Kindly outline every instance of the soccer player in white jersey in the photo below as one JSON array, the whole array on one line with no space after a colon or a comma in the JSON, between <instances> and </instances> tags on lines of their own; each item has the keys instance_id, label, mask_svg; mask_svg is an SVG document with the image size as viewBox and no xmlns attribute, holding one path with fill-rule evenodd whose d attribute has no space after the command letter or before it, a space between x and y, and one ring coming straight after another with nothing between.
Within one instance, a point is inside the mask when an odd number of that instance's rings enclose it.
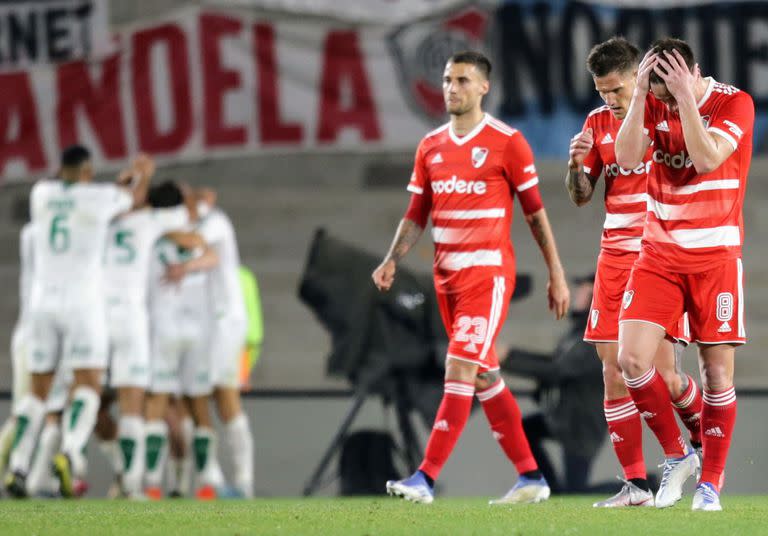
<instances>
[{"instance_id":1,"label":"soccer player in white jersey","mask_svg":"<svg viewBox=\"0 0 768 536\"><path fill-rule=\"evenodd\" d=\"M0 474L4 474L16 426L16 414L21 400L27 393L29 389L29 375L27 367L27 354L29 346L28 327L28 304L31 287L33 264L33 251L32 242L33 232L31 222L23 226L19 236L20 264L19 293L19 315L12 334L11 347L13 381L12 386L12 406L11 413L0 431Z\"/></svg>"},{"instance_id":2,"label":"soccer player in white jersey","mask_svg":"<svg viewBox=\"0 0 768 536\"><path fill-rule=\"evenodd\" d=\"M109 383L117 391L120 416L118 423L118 442L122 456L122 493L129 497L141 496L144 462L144 394L150 383L150 327L147 301L149 280L150 260L155 242L166 233L180 230L189 223L189 214L185 205L163 208L151 208L144 198L135 209L116 218L110 227L105 258L107 317L110 350Z\"/></svg>"},{"instance_id":3,"label":"soccer player in white jersey","mask_svg":"<svg viewBox=\"0 0 768 536\"><path fill-rule=\"evenodd\" d=\"M212 460L215 456L215 437L208 408L212 389L209 344L210 334L208 272L218 261L215 252L206 246L199 236L173 234L158 241L154 252L150 280L150 312L153 329L151 347L151 380L146 409L146 480L145 494L152 499L162 498L162 481L168 453L168 428L165 418L171 396L183 396L195 424L193 443L195 452L197 497L202 498L215 497L215 488L219 483ZM150 204L155 207L168 207L178 205L185 200L181 190L171 181L151 188L149 198ZM166 267L188 261L195 272L177 283L166 279ZM196 207L197 196L187 195L188 206ZM189 248L178 245L171 238L185 243Z\"/></svg>"},{"instance_id":4,"label":"soccer player in white jersey","mask_svg":"<svg viewBox=\"0 0 768 536\"><path fill-rule=\"evenodd\" d=\"M251 497L253 493L253 441L247 416L243 412L240 398L239 371L241 353L245 343L247 328L247 312L239 277L240 260L234 228L230 220L222 210L215 208L202 218L197 228L199 233L217 254L219 262L209 275L213 308L212 332L210 345L215 402L223 425L223 438L233 465L234 475L233 484L238 493L245 497ZM187 263L169 267L168 277L177 280L194 268Z\"/></svg>"},{"instance_id":5,"label":"soccer player in white jersey","mask_svg":"<svg viewBox=\"0 0 768 536\"><path fill-rule=\"evenodd\" d=\"M102 374L107 362L106 333L104 308L103 257L109 224L115 216L130 209L146 180L146 161L138 157L134 163L137 179L131 188L113 184L92 184L93 174L89 150L76 144L63 151L60 170L55 178L38 181L32 188L30 199L34 252L36 262L30 298L29 315L30 336L29 369L32 374L30 393L19 403L16 441L10 457L10 472L5 483L10 494L19 497L26 496L25 481L36 440L44 419L46 398L57 366L69 366L74 372L74 387L70 403L65 413L61 454L55 456L54 463L63 496L70 497L74 494L73 479L84 475L87 465L83 450L93 429L98 409Z\"/></svg>"}]
</instances>

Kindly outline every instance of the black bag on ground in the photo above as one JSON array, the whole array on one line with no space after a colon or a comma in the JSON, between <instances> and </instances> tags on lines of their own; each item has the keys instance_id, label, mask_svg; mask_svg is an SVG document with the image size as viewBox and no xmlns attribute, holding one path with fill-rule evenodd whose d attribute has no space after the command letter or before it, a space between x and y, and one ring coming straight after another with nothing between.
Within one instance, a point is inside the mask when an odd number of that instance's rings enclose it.
<instances>
[{"instance_id":1,"label":"black bag on ground","mask_svg":"<svg viewBox=\"0 0 768 536\"><path fill-rule=\"evenodd\" d=\"M339 465L339 469L341 481L340 494L345 496L352 495L380 495L386 493L385 484L387 480L395 480L400 478L394 466L394 455L396 447L390 432L370 430L362 430L350 434L344 441Z\"/></svg>"}]
</instances>

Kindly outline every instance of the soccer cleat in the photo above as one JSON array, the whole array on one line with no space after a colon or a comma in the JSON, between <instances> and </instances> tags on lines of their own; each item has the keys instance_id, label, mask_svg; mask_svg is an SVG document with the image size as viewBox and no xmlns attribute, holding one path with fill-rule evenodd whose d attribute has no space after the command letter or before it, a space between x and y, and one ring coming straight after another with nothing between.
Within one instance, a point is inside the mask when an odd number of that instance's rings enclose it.
<instances>
[{"instance_id":1,"label":"soccer cleat","mask_svg":"<svg viewBox=\"0 0 768 536\"><path fill-rule=\"evenodd\" d=\"M677 503L682 497L682 489L685 482L688 478L695 475L700 466L698 457L692 448L687 454L681 457L667 459L658 467L663 467L662 479L655 500L655 507L662 508L670 507Z\"/></svg>"},{"instance_id":2,"label":"soccer cleat","mask_svg":"<svg viewBox=\"0 0 768 536\"><path fill-rule=\"evenodd\" d=\"M632 482L621 479L624 483L622 489L615 495L605 500L594 503L592 507L599 508L641 507L650 507L654 506L654 497L651 491L641 489Z\"/></svg>"},{"instance_id":3,"label":"soccer cleat","mask_svg":"<svg viewBox=\"0 0 768 536\"><path fill-rule=\"evenodd\" d=\"M412 476L402 480L392 481L387 481L386 486L387 493L392 496L401 497L409 501L418 503L429 504L433 502L434 498L434 491L420 471L416 471Z\"/></svg>"},{"instance_id":4,"label":"soccer cleat","mask_svg":"<svg viewBox=\"0 0 768 536\"><path fill-rule=\"evenodd\" d=\"M216 497L224 499L241 499L246 497L240 490L233 486L226 484L225 485L216 487L215 489Z\"/></svg>"},{"instance_id":5,"label":"soccer cleat","mask_svg":"<svg viewBox=\"0 0 768 536\"><path fill-rule=\"evenodd\" d=\"M63 498L73 498L75 495L74 483L72 473L71 462L68 456L62 453L59 453L54 456L52 464L54 473L59 481L59 489L60 493Z\"/></svg>"},{"instance_id":6,"label":"soccer cleat","mask_svg":"<svg viewBox=\"0 0 768 536\"><path fill-rule=\"evenodd\" d=\"M163 493L161 487L151 486L144 489L144 495L150 500L155 500L155 501L163 499Z\"/></svg>"},{"instance_id":7,"label":"soccer cleat","mask_svg":"<svg viewBox=\"0 0 768 536\"><path fill-rule=\"evenodd\" d=\"M12 472L7 475L4 483L7 493L14 498L27 498L28 495L26 489L26 476L19 472Z\"/></svg>"},{"instance_id":8,"label":"soccer cleat","mask_svg":"<svg viewBox=\"0 0 768 536\"><path fill-rule=\"evenodd\" d=\"M695 476L695 480L698 482L700 480L703 463L703 448L700 444L699 446L694 447L694 450L698 459L698 465Z\"/></svg>"},{"instance_id":9,"label":"soccer cleat","mask_svg":"<svg viewBox=\"0 0 768 536\"><path fill-rule=\"evenodd\" d=\"M697 511L721 511L722 509L719 498L719 494L710 483L704 482L698 484L693 500L692 506L692 510Z\"/></svg>"},{"instance_id":10,"label":"soccer cleat","mask_svg":"<svg viewBox=\"0 0 768 536\"><path fill-rule=\"evenodd\" d=\"M209 485L204 485L196 490L195 495L198 500L208 501L209 500L213 500L217 498L216 490L213 486Z\"/></svg>"},{"instance_id":11,"label":"soccer cleat","mask_svg":"<svg viewBox=\"0 0 768 536\"><path fill-rule=\"evenodd\" d=\"M538 503L547 500L550 496L551 492L547 482L543 476L538 479L529 479L521 475L515 485L511 488L507 494L500 498L488 501L490 505L521 504Z\"/></svg>"}]
</instances>

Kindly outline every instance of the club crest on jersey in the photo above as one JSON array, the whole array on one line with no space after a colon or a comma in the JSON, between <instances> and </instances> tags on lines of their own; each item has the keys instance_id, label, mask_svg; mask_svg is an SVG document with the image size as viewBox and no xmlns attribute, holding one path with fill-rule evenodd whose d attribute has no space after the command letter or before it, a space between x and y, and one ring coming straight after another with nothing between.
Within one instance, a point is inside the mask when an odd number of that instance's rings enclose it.
<instances>
[{"instance_id":1,"label":"club crest on jersey","mask_svg":"<svg viewBox=\"0 0 768 536\"><path fill-rule=\"evenodd\" d=\"M593 309L591 313L591 325L593 329L597 327L599 316L599 310L595 310Z\"/></svg>"},{"instance_id":2,"label":"club crest on jersey","mask_svg":"<svg viewBox=\"0 0 768 536\"><path fill-rule=\"evenodd\" d=\"M482 166L485 162L489 152L488 148L478 147L472 147L472 163L474 168L478 168Z\"/></svg>"},{"instance_id":3,"label":"club crest on jersey","mask_svg":"<svg viewBox=\"0 0 768 536\"><path fill-rule=\"evenodd\" d=\"M623 299L623 309L626 310L630 305L633 299L634 295L634 290L629 290L624 292Z\"/></svg>"},{"instance_id":4,"label":"club crest on jersey","mask_svg":"<svg viewBox=\"0 0 768 536\"><path fill-rule=\"evenodd\" d=\"M489 50L490 32L492 21L488 10L472 4L480 2L472 2L448 13L442 17L424 18L398 26L394 31L387 36L388 47L398 71L397 77L401 91L413 112L433 123L443 122L446 113L442 89L442 77L445 66L445 60L458 50ZM482 103L489 109L495 109L501 92L495 92L490 96L492 100Z\"/></svg>"}]
</instances>

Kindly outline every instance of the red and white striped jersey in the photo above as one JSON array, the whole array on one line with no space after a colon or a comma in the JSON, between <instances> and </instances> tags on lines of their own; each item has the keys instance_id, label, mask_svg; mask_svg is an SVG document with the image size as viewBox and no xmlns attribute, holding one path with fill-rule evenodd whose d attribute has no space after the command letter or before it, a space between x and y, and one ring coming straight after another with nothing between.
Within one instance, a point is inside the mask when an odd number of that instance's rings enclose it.
<instances>
[{"instance_id":1,"label":"red and white striped jersey","mask_svg":"<svg viewBox=\"0 0 768 536\"><path fill-rule=\"evenodd\" d=\"M754 105L750 95L734 87L709 78L706 92L698 104L699 113L707 131L721 137L734 147L734 152L715 170L709 173L698 173L694 167L686 148L680 116L656 99L648 99L645 111L645 132L653 142L653 164L649 173L646 223L639 263L647 267L682 273L697 273L734 258L740 257L743 241L743 220L742 209L751 159L754 118Z\"/></svg>"},{"instance_id":2,"label":"red and white striped jersey","mask_svg":"<svg viewBox=\"0 0 768 536\"><path fill-rule=\"evenodd\" d=\"M601 241L601 255L604 260L612 265L622 268L627 268L633 265L640 250L640 246L646 214L646 191L647 173L651 165L651 149L648 150L643 163L632 170L626 170L617 165L614 144L622 121L616 119L608 106L603 106L591 111L584 124L583 131L592 127L594 144L584 159L584 172L592 177L599 178L602 172L605 182L605 194L604 199L606 212Z\"/></svg>"},{"instance_id":3,"label":"red and white striped jersey","mask_svg":"<svg viewBox=\"0 0 768 536\"><path fill-rule=\"evenodd\" d=\"M422 140L416 153L414 170L407 189L427 204L433 225L432 236L435 247L434 270L436 289L441 292L459 292L475 284L480 280L496 276L515 277L515 257L510 237L514 195L518 194L525 214L533 213L541 208L537 174L531 149L521 133L485 113L483 120L470 132L462 137L456 136L449 123L427 134Z\"/></svg>"}]
</instances>

